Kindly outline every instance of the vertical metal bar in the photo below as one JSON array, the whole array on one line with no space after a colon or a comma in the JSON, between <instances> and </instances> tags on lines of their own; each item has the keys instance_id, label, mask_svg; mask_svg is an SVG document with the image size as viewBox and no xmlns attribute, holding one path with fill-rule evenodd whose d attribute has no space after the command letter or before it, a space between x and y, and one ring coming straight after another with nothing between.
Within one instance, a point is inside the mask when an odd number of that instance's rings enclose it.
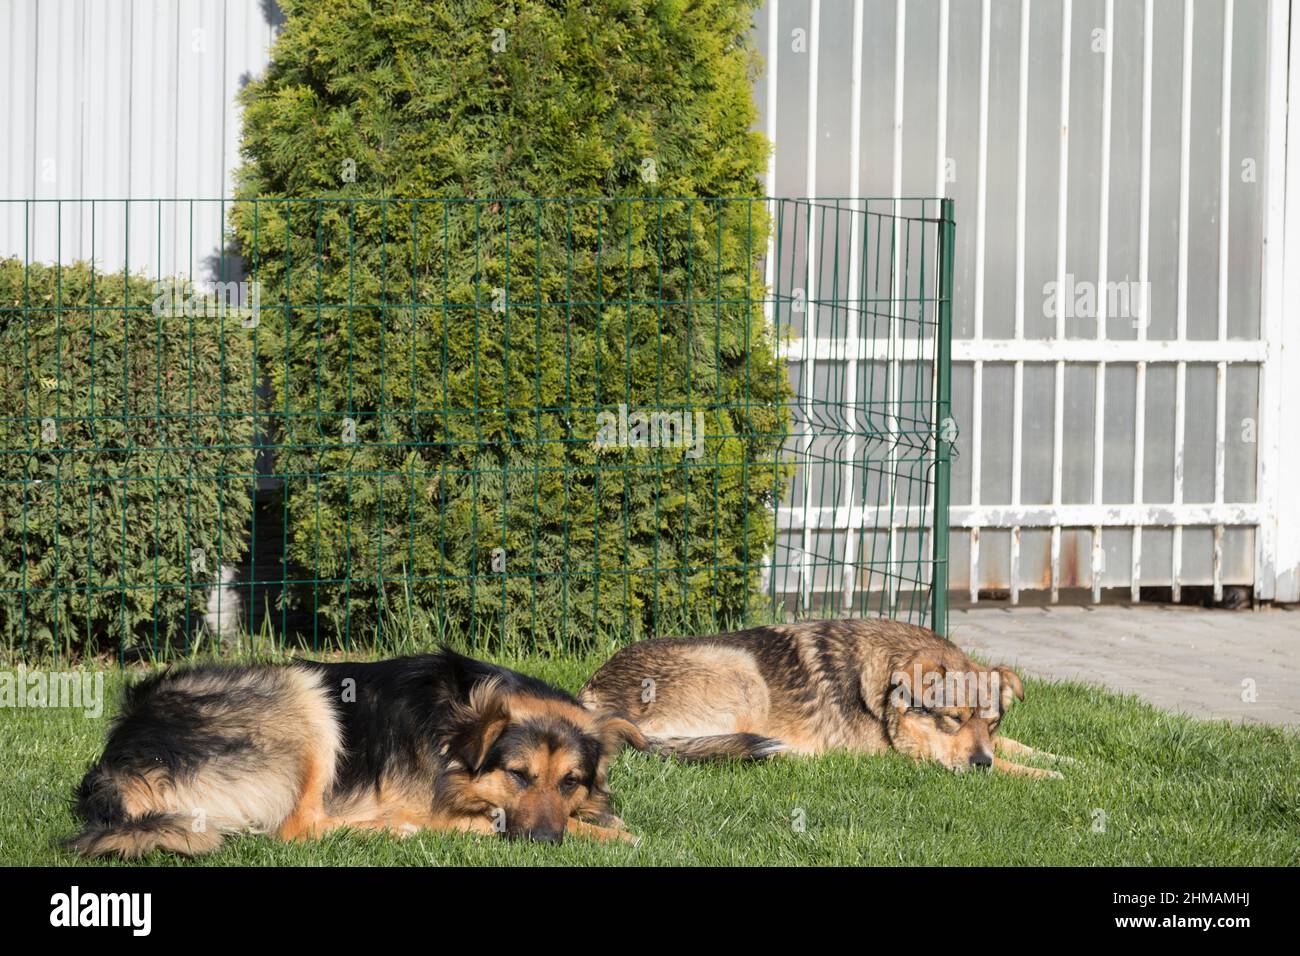
<instances>
[{"instance_id":1,"label":"vertical metal bar","mask_svg":"<svg viewBox=\"0 0 1300 956\"><path fill-rule=\"evenodd\" d=\"M1143 27L1142 98L1139 218L1139 277L1140 299L1136 336L1138 341L1146 341L1150 318L1149 269L1151 143L1154 0L1145 0ZM1138 361L1135 367L1135 425L1133 483L1133 503L1141 505L1143 498L1145 428L1146 362ZM1135 603L1140 602L1142 527L1140 520L1132 530L1130 581L1130 598Z\"/></svg>"},{"instance_id":2,"label":"vertical metal bar","mask_svg":"<svg viewBox=\"0 0 1300 956\"><path fill-rule=\"evenodd\" d=\"M902 195L902 135L904 114L906 8L906 0L896 0L895 47L895 74L893 114L893 157L892 178L893 194L895 198Z\"/></svg>"},{"instance_id":3,"label":"vertical metal bar","mask_svg":"<svg viewBox=\"0 0 1300 956\"><path fill-rule=\"evenodd\" d=\"M855 220L860 188L863 0L853 0L851 75L850 83L849 210L850 239L846 341L847 357L843 402L849 416L856 415L858 364L860 345L859 329L864 313L860 301L860 276L861 236L866 227L866 213L864 207L861 228ZM855 556L858 538L851 514L857 499L854 477L857 452L857 433L850 427L843 467L844 501L846 531L842 581L843 603L846 610L852 611L860 561Z\"/></svg>"},{"instance_id":4,"label":"vertical metal bar","mask_svg":"<svg viewBox=\"0 0 1300 956\"><path fill-rule=\"evenodd\" d=\"M817 143L820 0L811 0L809 40L809 75L807 117L807 140L806 197L808 202L806 262L807 278L805 324L803 338L803 371L801 385L804 392L805 418L804 454L803 459L804 478L803 527L801 561L801 598L804 611L809 610L812 584L812 530L810 519L812 505L811 448L813 439L811 410L815 374L814 349L816 334L816 299L817 295L815 218L816 212Z\"/></svg>"},{"instance_id":5,"label":"vertical metal bar","mask_svg":"<svg viewBox=\"0 0 1300 956\"><path fill-rule=\"evenodd\" d=\"M1066 287L1065 273L1068 214L1069 128L1072 0L1064 0L1062 18L1060 126L1058 181L1057 289L1056 339L1066 338L1063 304L1060 299ZM1064 361L1057 361L1055 369L1054 400L1052 502L1058 509L1061 503L1061 489L1063 444ZM1059 602L1061 526L1054 523L1052 528L1051 549L1051 588L1050 599L1053 604Z\"/></svg>"},{"instance_id":6,"label":"vertical metal bar","mask_svg":"<svg viewBox=\"0 0 1300 956\"><path fill-rule=\"evenodd\" d=\"M988 126L990 21L990 0L982 0L981 10L977 196L976 202L973 340L979 342L983 337L984 288L985 274ZM983 361L975 360L972 371L971 485L970 505L977 509L981 501ZM979 591L980 528L972 527L970 534L969 596L972 603L978 603ZM1029 0L1021 0L1026 7Z\"/></svg>"},{"instance_id":7,"label":"vertical metal bar","mask_svg":"<svg viewBox=\"0 0 1300 956\"><path fill-rule=\"evenodd\" d=\"M1016 341L1024 340L1026 224L1028 75L1030 8L1028 0L1022 0L1020 15L1017 140L1016 264L1015 315L1014 337ZM1013 398L1012 503L1014 508L1020 504L1023 443L1023 384L1024 362L1016 361L1013 374ZM1013 526L1010 545L1010 601L1014 605L1019 603L1021 529Z\"/></svg>"},{"instance_id":8,"label":"vertical metal bar","mask_svg":"<svg viewBox=\"0 0 1300 956\"><path fill-rule=\"evenodd\" d=\"M1300 473L1300 444L1294 440L1294 409L1300 406L1300 326L1293 319L1300 305L1300 234L1300 189L1287 189L1287 184L1300 182L1300 148L1288 148L1288 110L1300 100L1300 69L1288 68L1288 50L1300 50L1300 20L1286 0L1270 0L1269 13L1267 160L1264 224L1263 296L1261 314L1261 335L1269 351L1259 370L1258 413L1257 499L1262 520L1256 530L1254 583L1256 600L1300 601L1300 498L1282 485L1288 477Z\"/></svg>"},{"instance_id":9,"label":"vertical metal bar","mask_svg":"<svg viewBox=\"0 0 1300 956\"><path fill-rule=\"evenodd\" d=\"M1224 0L1220 134L1220 190L1218 264L1218 294L1217 339L1226 343L1228 336L1229 250L1231 133L1232 55L1234 11L1234 0ZM1226 455L1226 363L1221 361L1216 366L1216 414L1214 499L1217 506L1224 502ZM1214 529L1212 572L1213 597L1216 602L1222 600L1222 549L1224 526L1218 523Z\"/></svg>"},{"instance_id":10,"label":"vertical metal bar","mask_svg":"<svg viewBox=\"0 0 1300 956\"><path fill-rule=\"evenodd\" d=\"M1222 505L1224 501L1226 434L1226 363L1218 362L1216 368L1216 393L1215 438L1216 443L1214 493L1216 505ZM1217 602L1222 600L1222 559L1223 541L1225 528L1223 524L1215 524L1213 531L1212 574L1212 587L1213 599Z\"/></svg>"},{"instance_id":11,"label":"vertical metal bar","mask_svg":"<svg viewBox=\"0 0 1300 956\"><path fill-rule=\"evenodd\" d=\"M1228 337L1229 245L1231 136L1232 120L1232 88L1234 0L1224 0L1224 9L1220 119L1220 179L1218 289L1217 330L1219 341L1226 341Z\"/></svg>"},{"instance_id":12,"label":"vertical metal bar","mask_svg":"<svg viewBox=\"0 0 1300 956\"><path fill-rule=\"evenodd\" d=\"M1014 365L1013 378L1012 472L1011 505L1013 510L1018 510L1021 503L1021 467L1023 420L1023 361L1017 360ZM1010 557L1010 604L1017 605L1019 601L1019 568L1021 527L1017 524L1011 528Z\"/></svg>"},{"instance_id":13,"label":"vertical metal bar","mask_svg":"<svg viewBox=\"0 0 1300 956\"><path fill-rule=\"evenodd\" d=\"M777 237L779 213L779 204L776 198L776 152L774 147L777 127L779 28L779 0L767 0L767 33L765 134L770 149L765 176L765 187L769 212L767 251L764 272L764 312L767 328L779 333L773 326L777 319L774 313L776 305L775 285L778 250ZM760 591L766 595L769 586L775 587L772 572L772 563L775 557L775 542L772 551L763 557L760 574Z\"/></svg>"},{"instance_id":14,"label":"vertical metal bar","mask_svg":"<svg viewBox=\"0 0 1300 956\"><path fill-rule=\"evenodd\" d=\"M1194 5L1187 3L1184 7L1184 28L1182 50L1182 91L1181 114L1177 322L1176 340L1181 342L1186 340L1188 267L1190 175L1190 141ZM1183 503L1186 376L1186 362L1180 361L1176 364L1173 496L1175 507ZM1173 542L1171 552L1171 598L1174 603L1179 603L1181 595L1182 524L1177 522L1173 529Z\"/></svg>"},{"instance_id":15,"label":"vertical metal bar","mask_svg":"<svg viewBox=\"0 0 1300 956\"><path fill-rule=\"evenodd\" d=\"M945 197L946 189L946 166L948 90L949 20L949 0L940 0L937 66L936 143L936 174L935 197L941 199Z\"/></svg>"},{"instance_id":16,"label":"vertical metal bar","mask_svg":"<svg viewBox=\"0 0 1300 956\"><path fill-rule=\"evenodd\" d=\"M935 394L936 448L934 523L933 537L943 551L936 554L933 573L931 622L933 630L941 636L947 637L948 572L947 549L949 530L948 510L950 494L950 443L944 439L948 431L941 425L951 413L951 323L954 245L955 241L954 205L952 200L945 198L941 204L938 326L936 330L935 363L938 370L937 387Z\"/></svg>"},{"instance_id":17,"label":"vertical metal bar","mask_svg":"<svg viewBox=\"0 0 1300 956\"><path fill-rule=\"evenodd\" d=\"M765 103L765 134L770 147L775 144L777 127L778 77L778 21L780 0L767 0L767 45ZM772 224L775 220L776 168L776 149L770 148L765 177L765 191L769 201L769 230L765 268L765 315L769 328L772 324L774 303L771 293L774 284L775 272L776 234Z\"/></svg>"},{"instance_id":18,"label":"vertical metal bar","mask_svg":"<svg viewBox=\"0 0 1300 956\"><path fill-rule=\"evenodd\" d=\"M1015 270L1015 338L1022 339L1024 334L1025 297L1024 290L1025 279L1027 162L1028 89L1028 74L1030 7L1029 0L1021 0L1020 16L1016 180L1017 184L1015 230L1016 255Z\"/></svg>"},{"instance_id":19,"label":"vertical metal bar","mask_svg":"<svg viewBox=\"0 0 1300 956\"><path fill-rule=\"evenodd\" d=\"M1107 337L1110 171L1112 113L1114 26L1114 0L1106 0L1104 17L1103 84L1097 299L1098 304L1097 339L1103 342ZM1104 361L1097 364L1095 376L1094 409L1094 444L1092 502L1100 506L1103 501L1105 395L1106 365ZM1104 559L1102 526L1095 525L1092 532L1091 553L1091 602L1100 603Z\"/></svg>"},{"instance_id":20,"label":"vertical metal bar","mask_svg":"<svg viewBox=\"0 0 1300 956\"><path fill-rule=\"evenodd\" d=\"M928 557L931 569L931 592L933 596L930 625L935 628L935 611L939 611L945 626L950 578L948 562L951 545L947 523L947 510L951 493L939 487L940 449L937 444L948 430L948 413L943 410L938 398L942 386L943 364L947 360L950 387L951 348L941 349L939 342L942 335L943 317L936 314L938 324L932 356L931 393L935 402L933 425L936 435L932 465L933 484L927 486L925 513L931 514ZM938 27L935 196L940 199L941 219L946 189L946 145L949 27L949 0L941 0ZM939 287L942 291L943 269L945 264L943 225L936 232L936 249L939 268ZM939 508L944 511L944 536L939 538ZM922 220L928 218L927 210L923 209ZM924 301L924 288L920 293Z\"/></svg>"},{"instance_id":21,"label":"vertical metal bar","mask_svg":"<svg viewBox=\"0 0 1300 956\"><path fill-rule=\"evenodd\" d=\"M1175 446L1173 503L1176 511L1183 503L1185 427L1186 363L1181 361L1177 363L1174 398L1175 402ZM1177 522L1173 529L1173 544L1171 556L1171 600L1176 604L1181 600L1182 524Z\"/></svg>"},{"instance_id":22,"label":"vertical metal bar","mask_svg":"<svg viewBox=\"0 0 1300 956\"><path fill-rule=\"evenodd\" d=\"M902 135L904 111L906 0L896 0L894 113L893 118L893 247L891 258L890 343L889 406L890 454L895 456L890 472L890 518L888 563L890 582L890 616L895 616L902 575L901 559L898 555L898 518L896 514L896 499L899 462L897 456L899 443L896 414L902 400L901 378L903 341L900 333L901 316L895 312L900 308L902 271L899 265L903 257L902 218L898 200L902 193Z\"/></svg>"}]
</instances>

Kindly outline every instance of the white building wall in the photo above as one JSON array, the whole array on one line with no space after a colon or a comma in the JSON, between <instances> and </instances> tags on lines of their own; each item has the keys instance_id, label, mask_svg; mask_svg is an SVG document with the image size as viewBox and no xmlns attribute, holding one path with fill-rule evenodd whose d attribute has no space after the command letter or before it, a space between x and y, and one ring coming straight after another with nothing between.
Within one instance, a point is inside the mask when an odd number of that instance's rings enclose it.
<instances>
[{"instance_id":1,"label":"white building wall","mask_svg":"<svg viewBox=\"0 0 1300 956\"><path fill-rule=\"evenodd\" d=\"M222 210L219 202L198 203L193 211L149 204L149 199L187 197L211 200L232 194L231 174L238 161L239 126L235 97L245 80L264 69L279 12L270 0L7 0L0 9L0 28L6 76L0 87L0 126L9 134L0 154L0 199L118 199L118 203L23 206L23 202L0 202L0 253L45 261L90 258L91 252L104 267L119 267L129 254L131 266L151 274L202 273L205 259L222 248ZM129 228L123 199L131 199Z\"/></svg>"}]
</instances>

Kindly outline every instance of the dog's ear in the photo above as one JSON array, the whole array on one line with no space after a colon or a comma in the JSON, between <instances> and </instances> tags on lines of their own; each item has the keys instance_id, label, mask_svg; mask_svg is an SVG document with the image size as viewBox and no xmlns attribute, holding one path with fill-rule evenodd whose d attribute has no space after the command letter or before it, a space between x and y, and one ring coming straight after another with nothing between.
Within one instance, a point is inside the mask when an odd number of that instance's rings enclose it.
<instances>
[{"instance_id":1,"label":"dog's ear","mask_svg":"<svg viewBox=\"0 0 1300 956\"><path fill-rule=\"evenodd\" d=\"M606 712L597 717L593 734L599 743L600 751L596 760L591 799L601 804L602 812L607 811L607 792L608 772L610 761L625 744L641 751L650 749L647 742L637 725L618 712Z\"/></svg>"},{"instance_id":2,"label":"dog's ear","mask_svg":"<svg viewBox=\"0 0 1300 956\"><path fill-rule=\"evenodd\" d=\"M1023 686L1017 674L1009 667L1003 665L994 668L994 672L999 675L1000 693L1000 708L1003 713L1011 706L1013 700L1024 700Z\"/></svg>"},{"instance_id":3,"label":"dog's ear","mask_svg":"<svg viewBox=\"0 0 1300 956\"><path fill-rule=\"evenodd\" d=\"M449 756L459 761L471 772L477 772L482 766L489 752L509 724L510 718L507 697L498 680L490 679L479 683L471 689L467 702L457 707L454 728L444 749Z\"/></svg>"},{"instance_id":4,"label":"dog's ear","mask_svg":"<svg viewBox=\"0 0 1300 956\"><path fill-rule=\"evenodd\" d=\"M913 658L905 667L895 671L891 677L891 688L889 698L889 705L900 712L915 708L922 709L934 702L933 697L937 691L931 689L937 686L940 698L946 671L942 665L924 658Z\"/></svg>"}]
</instances>

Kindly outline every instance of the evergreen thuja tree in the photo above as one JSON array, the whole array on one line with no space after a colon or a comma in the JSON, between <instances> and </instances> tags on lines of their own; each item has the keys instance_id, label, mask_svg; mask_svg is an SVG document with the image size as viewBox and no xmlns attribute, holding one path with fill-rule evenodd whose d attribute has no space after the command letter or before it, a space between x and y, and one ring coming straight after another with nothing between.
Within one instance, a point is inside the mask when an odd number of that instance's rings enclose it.
<instances>
[{"instance_id":1,"label":"evergreen thuja tree","mask_svg":"<svg viewBox=\"0 0 1300 956\"><path fill-rule=\"evenodd\" d=\"M763 204L751 200L769 147L753 127L750 0L516 0L508 2L401 0L291 0L265 76L244 88L244 167L233 221L252 271L263 287L258 351L270 386L277 472L285 477L287 557L316 581L294 592L351 638L366 640L387 607L424 609L478 641L579 644L721 623L746 616L757 600L758 569L773 543L773 507L789 474L778 453L787 424L788 385L762 307L761 260L769 230Z\"/></svg>"}]
</instances>

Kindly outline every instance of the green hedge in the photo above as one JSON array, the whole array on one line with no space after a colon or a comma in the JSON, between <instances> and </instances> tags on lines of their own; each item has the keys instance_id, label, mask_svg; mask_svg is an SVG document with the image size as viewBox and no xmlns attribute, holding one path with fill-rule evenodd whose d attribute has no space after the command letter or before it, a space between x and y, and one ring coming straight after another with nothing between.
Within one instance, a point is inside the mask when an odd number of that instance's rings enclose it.
<instances>
[{"instance_id":1,"label":"green hedge","mask_svg":"<svg viewBox=\"0 0 1300 956\"><path fill-rule=\"evenodd\" d=\"M789 473L775 462L787 422L788 384L762 313L761 258L769 229L761 203L659 200L654 197L753 196L769 147L755 131L750 82L755 63L746 43L753 2L454 2L297 0L283 4L287 17L264 77L246 86L241 196L233 224L269 307L258 334L278 418L276 470L285 476L289 558L320 580L296 594L351 638L371 634L385 604L419 605L461 630L516 641L577 643L670 630L682 623L743 615L753 608L761 560L772 544L772 505ZM622 405L701 413L708 438L699 459L675 449L597 448L598 414ZM610 200L544 203L504 197L616 197ZM443 202L374 201L386 196L431 197ZM321 201L272 202L266 197L326 197Z\"/></svg>"},{"instance_id":2,"label":"green hedge","mask_svg":"<svg viewBox=\"0 0 1300 956\"><path fill-rule=\"evenodd\" d=\"M155 315L156 284L145 277L95 272L84 262L59 267L0 260L0 380L0 640L27 651L116 649L136 641L160 646L194 632L219 565L234 563L244 551L251 508L253 359L250 333L235 319Z\"/></svg>"}]
</instances>

